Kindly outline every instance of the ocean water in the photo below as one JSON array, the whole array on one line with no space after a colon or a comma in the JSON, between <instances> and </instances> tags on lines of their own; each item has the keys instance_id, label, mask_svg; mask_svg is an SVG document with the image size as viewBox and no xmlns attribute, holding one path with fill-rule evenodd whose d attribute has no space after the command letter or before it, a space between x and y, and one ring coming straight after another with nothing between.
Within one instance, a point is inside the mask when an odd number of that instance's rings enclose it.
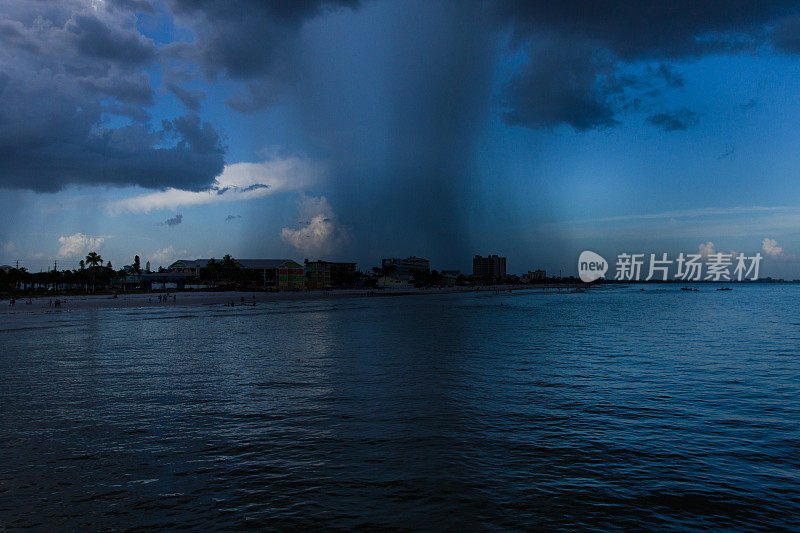
<instances>
[{"instance_id":1,"label":"ocean water","mask_svg":"<svg viewBox=\"0 0 800 533\"><path fill-rule=\"evenodd\" d=\"M602 287L583 294L487 293L270 302L253 307L172 306L167 308L90 310L0 316L0 529L143 529L148 528L241 529L354 528L490 530L722 529L775 531L800 529L800 285L751 285L724 292L703 285L700 292L684 292L675 287Z\"/></svg>"}]
</instances>

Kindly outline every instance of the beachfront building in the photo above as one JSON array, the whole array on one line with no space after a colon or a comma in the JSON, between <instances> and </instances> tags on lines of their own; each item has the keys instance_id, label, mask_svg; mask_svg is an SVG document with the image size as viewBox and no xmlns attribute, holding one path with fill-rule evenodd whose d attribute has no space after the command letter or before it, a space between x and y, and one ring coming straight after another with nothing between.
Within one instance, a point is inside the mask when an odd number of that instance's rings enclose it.
<instances>
[{"instance_id":1,"label":"beachfront building","mask_svg":"<svg viewBox=\"0 0 800 533\"><path fill-rule=\"evenodd\" d=\"M506 258L495 255L490 255L486 257L475 255L473 261L473 274L474 278L496 281L506 277Z\"/></svg>"},{"instance_id":2,"label":"beachfront building","mask_svg":"<svg viewBox=\"0 0 800 533\"><path fill-rule=\"evenodd\" d=\"M163 272L147 272L138 276L139 280L139 286L144 289L149 291L154 289L163 290L175 289L182 290L186 288L193 288L187 285L196 280L195 274L184 272L173 272L165 271ZM123 284L123 288L126 288Z\"/></svg>"},{"instance_id":3,"label":"beachfront building","mask_svg":"<svg viewBox=\"0 0 800 533\"><path fill-rule=\"evenodd\" d=\"M309 289L326 289L332 287L331 274L330 266L324 261L310 261L306 258L304 262L305 280L305 286Z\"/></svg>"},{"instance_id":4,"label":"beachfront building","mask_svg":"<svg viewBox=\"0 0 800 533\"><path fill-rule=\"evenodd\" d=\"M382 267L384 274L401 278L410 278L416 273L422 273L426 274L430 273L430 262L426 259L413 256L406 258L382 258Z\"/></svg>"},{"instance_id":5,"label":"beachfront building","mask_svg":"<svg viewBox=\"0 0 800 533\"><path fill-rule=\"evenodd\" d=\"M305 286L304 275L304 267L291 259L234 259L234 263L237 268L253 273L255 278L260 279L264 287L271 287L285 289L301 289ZM207 268L211 259L204 259L188 260L182 259L175 262L168 267L167 272L189 274L199 278L201 269Z\"/></svg>"},{"instance_id":6,"label":"beachfront building","mask_svg":"<svg viewBox=\"0 0 800 533\"><path fill-rule=\"evenodd\" d=\"M116 288L117 286L123 290L134 290L140 287L142 283L142 273L135 271L132 265L125 265L122 270L124 273L116 279L112 281L112 285Z\"/></svg>"},{"instance_id":7,"label":"beachfront building","mask_svg":"<svg viewBox=\"0 0 800 533\"><path fill-rule=\"evenodd\" d=\"M441 272L442 280L446 285L451 286L455 285L461 273L459 270L442 270Z\"/></svg>"},{"instance_id":8,"label":"beachfront building","mask_svg":"<svg viewBox=\"0 0 800 533\"><path fill-rule=\"evenodd\" d=\"M191 274L199 278L201 268L205 268L209 260L207 259L188 260L182 259L176 261L167 267L167 271L174 273L178 273Z\"/></svg>"},{"instance_id":9,"label":"beachfront building","mask_svg":"<svg viewBox=\"0 0 800 533\"><path fill-rule=\"evenodd\" d=\"M402 279L397 277L381 276L376 281L376 287L382 289L406 290L410 290L414 288L412 284L406 279Z\"/></svg>"},{"instance_id":10,"label":"beachfront building","mask_svg":"<svg viewBox=\"0 0 800 533\"><path fill-rule=\"evenodd\" d=\"M263 260L266 268L271 268L272 272L276 273L278 282L277 287L285 289L301 289L305 287L304 270L303 266L292 260L284 259L279 260ZM266 267L266 262L269 262L270 267ZM254 263L260 260L252 260Z\"/></svg>"},{"instance_id":11,"label":"beachfront building","mask_svg":"<svg viewBox=\"0 0 800 533\"><path fill-rule=\"evenodd\" d=\"M538 269L522 274L523 281L528 283L545 280L546 278L546 271L542 269Z\"/></svg>"},{"instance_id":12,"label":"beachfront building","mask_svg":"<svg viewBox=\"0 0 800 533\"><path fill-rule=\"evenodd\" d=\"M325 289L335 287L342 287L350 285L353 281L354 276L356 272L356 263L350 262L310 261L306 258L304 262L305 278L305 287L311 289Z\"/></svg>"}]
</instances>

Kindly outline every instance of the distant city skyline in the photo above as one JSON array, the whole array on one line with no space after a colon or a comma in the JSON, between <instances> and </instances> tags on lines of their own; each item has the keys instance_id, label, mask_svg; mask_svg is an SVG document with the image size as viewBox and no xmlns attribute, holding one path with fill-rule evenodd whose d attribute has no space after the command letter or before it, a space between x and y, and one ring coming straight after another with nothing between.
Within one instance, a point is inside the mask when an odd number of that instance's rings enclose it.
<instances>
[{"instance_id":1,"label":"distant city skyline","mask_svg":"<svg viewBox=\"0 0 800 533\"><path fill-rule=\"evenodd\" d=\"M474 254L507 256L508 272L520 274L539 268L576 276L578 254L589 249L609 258L621 253L695 253L709 250L763 254L762 276L800 278L800 102L799 2L690 3L620 2L603 11L593 2L316 1L295 3L86 0L0 1L0 198L0 264L20 263L33 271L74 265L91 250L119 268L138 255L157 269L181 258L234 256L353 261L363 268L379 265L382 257L425 256L435 269L470 271Z\"/></svg>"}]
</instances>

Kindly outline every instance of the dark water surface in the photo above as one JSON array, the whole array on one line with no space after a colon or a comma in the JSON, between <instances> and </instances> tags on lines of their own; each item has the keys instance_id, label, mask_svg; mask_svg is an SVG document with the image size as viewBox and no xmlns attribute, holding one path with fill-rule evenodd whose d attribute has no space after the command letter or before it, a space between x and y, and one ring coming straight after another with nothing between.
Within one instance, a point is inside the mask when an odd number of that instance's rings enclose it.
<instances>
[{"instance_id":1,"label":"dark water surface","mask_svg":"<svg viewBox=\"0 0 800 533\"><path fill-rule=\"evenodd\" d=\"M0 528L72 529L173 527L242 529L332 527L443 529L717 529L800 530L800 287L756 285L721 293L705 286L698 292L629 288L600 289L584 294L518 294L501 297L484 293L266 303L254 308L183 307L5 315L0 323Z\"/></svg>"}]
</instances>

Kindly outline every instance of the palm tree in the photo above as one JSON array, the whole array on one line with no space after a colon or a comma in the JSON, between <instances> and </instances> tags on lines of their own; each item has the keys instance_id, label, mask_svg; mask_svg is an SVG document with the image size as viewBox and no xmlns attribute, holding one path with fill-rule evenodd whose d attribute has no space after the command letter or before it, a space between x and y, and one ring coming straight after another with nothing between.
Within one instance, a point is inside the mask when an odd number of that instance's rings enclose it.
<instances>
[{"instance_id":1,"label":"palm tree","mask_svg":"<svg viewBox=\"0 0 800 533\"><path fill-rule=\"evenodd\" d=\"M91 265L89 266L95 267L102 264L102 257L98 254L92 250L86 257L86 264Z\"/></svg>"},{"instance_id":2,"label":"palm tree","mask_svg":"<svg viewBox=\"0 0 800 533\"><path fill-rule=\"evenodd\" d=\"M102 257L98 254L93 251L86 255L86 263L90 266L91 278L92 292L94 291L95 273L97 266L102 265Z\"/></svg>"}]
</instances>

